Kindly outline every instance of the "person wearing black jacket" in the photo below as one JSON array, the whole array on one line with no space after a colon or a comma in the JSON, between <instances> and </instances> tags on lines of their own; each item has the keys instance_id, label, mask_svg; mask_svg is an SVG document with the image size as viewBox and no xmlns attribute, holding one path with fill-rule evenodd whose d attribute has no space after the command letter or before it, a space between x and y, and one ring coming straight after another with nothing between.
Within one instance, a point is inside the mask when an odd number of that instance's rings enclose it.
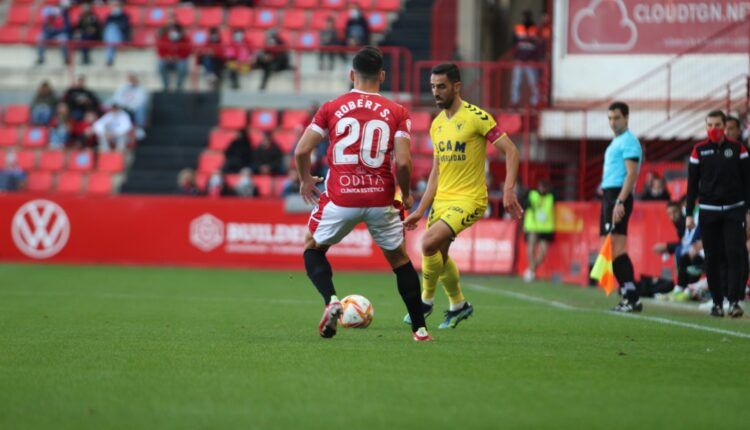
<instances>
[{"instance_id":1,"label":"person wearing black jacket","mask_svg":"<svg viewBox=\"0 0 750 430\"><path fill-rule=\"evenodd\" d=\"M696 144L689 159L686 228L693 228L695 224L692 214L697 198L699 202L699 212L706 263L707 280L714 304L711 310L711 316L723 317L725 289L722 284L722 261L726 266L726 294L730 303L728 314L735 319L745 314L740 304L744 297L744 264L745 229L747 214L750 207L750 156L744 145L725 136L724 131L726 116L719 110L708 113L706 120L708 139Z\"/></svg>"},{"instance_id":2,"label":"person wearing black jacket","mask_svg":"<svg viewBox=\"0 0 750 430\"><path fill-rule=\"evenodd\" d=\"M98 18L91 9L91 5L87 3L83 3L81 7L83 11L79 18L75 28L75 34L76 38L85 43L80 48L82 55L82 64L86 65L90 64L90 53L91 45L85 44L87 42L94 42L102 40L101 28L101 24Z\"/></svg>"}]
</instances>

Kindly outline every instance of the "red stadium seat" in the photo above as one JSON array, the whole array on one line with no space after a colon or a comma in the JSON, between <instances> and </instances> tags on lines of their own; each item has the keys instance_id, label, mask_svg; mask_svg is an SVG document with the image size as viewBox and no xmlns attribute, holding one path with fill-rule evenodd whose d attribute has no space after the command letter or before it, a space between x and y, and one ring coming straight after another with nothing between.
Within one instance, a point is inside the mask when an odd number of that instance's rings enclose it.
<instances>
[{"instance_id":1,"label":"red stadium seat","mask_svg":"<svg viewBox=\"0 0 750 430\"><path fill-rule=\"evenodd\" d=\"M26 170L31 170L36 169L37 165L37 160L38 156L37 151L31 150L23 150L16 152L16 163L21 169Z\"/></svg>"},{"instance_id":2,"label":"red stadium seat","mask_svg":"<svg viewBox=\"0 0 750 430\"><path fill-rule=\"evenodd\" d=\"M119 173L123 171L125 167L125 162L123 153L119 152L104 152L99 154L97 162L97 169L99 172L114 173Z\"/></svg>"},{"instance_id":3,"label":"red stadium seat","mask_svg":"<svg viewBox=\"0 0 750 430\"><path fill-rule=\"evenodd\" d=\"M0 126L0 147L10 147L14 146L18 144L19 136L19 132L17 128L13 127L8 127Z\"/></svg>"},{"instance_id":4,"label":"red stadium seat","mask_svg":"<svg viewBox=\"0 0 750 430\"><path fill-rule=\"evenodd\" d=\"M352 5L359 5L362 10L367 11L368 11L374 8L374 5L375 1L373 0L349 0L349 4Z\"/></svg>"},{"instance_id":5,"label":"red stadium seat","mask_svg":"<svg viewBox=\"0 0 750 430\"><path fill-rule=\"evenodd\" d=\"M72 152L69 156L67 166L68 169L74 171L92 171L94 164L94 153L90 150L79 150Z\"/></svg>"},{"instance_id":6,"label":"red stadium seat","mask_svg":"<svg viewBox=\"0 0 750 430\"><path fill-rule=\"evenodd\" d=\"M427 179L432 169L433 162L433 158L430 156L420 156L412 158L413 165L412 177L416 180L423 178Z\"/></svg>"},{"instance_id":7,"label":"red stadium seat","mask_svg":"<svg viewBox=\"0 0 750 430\"><path fill-rule=\"evenodd\" d=\"M65 164L65 153L61 150L50 150L42 152L40 159L39 168L42 170L55 172L56 171L62 170Z\"/></svg>"},{"instance_id":8,"label":"red stadium seat","mask_svg":"<svg viewBox=\"0 0 750 430\"><path fill-rule=\"evenodd\" d=\"M154 0L154 4L157 6L163 6L161 7L170 6L175 6L179 4L179 0Z\"/></svg>"},{"instance_id":9,"label":"red stadium seat","mask_svg":"<svg viewBox=\"0 0 750 430\"><path fill-rule=\"evenodd\" d=\"M95 172L89 175L88 180L87 193L95 195L108 195L112 193L112 178L110 173L104 172Z\"/></svg>"},{"instance_id":10,"label":"red stadium seat","mask_svg":"<svg viewBox=\"0 0 750 430\"><path fill-rule=\"evenodd\" d=\"M520 114L501 114L497 117L497 121L502 131L510 135L515 134L521 131L523 124L522 119Z\"/></svg>"},{"instance_id":11,"label":"red stadium seat","mask_svg":"<svg viewBox=\"0 0 750 430\"><path fill-rule=\"evenodd\" d=\"M248 130L248 136L251 143L251 146L254 147L258 145L263 138L265 134L264 132L257 130L253 129L249 129L251 130Z\"/></svg>"},{"instance_id":12,"label":"red stadium seat","mask_svg":"<svg viewBox=\"0 0 750 430\"><path fill-rule=\"evenodd\" d=\"M26 25L32 22L32 7L28 6L18 5L20 6L12 5L9 10L7 14L7 20L5 24Z\"/></svg>"},{"instance_id":13,"label":"red stadium seat","mask_svg":"<svg viewBox=\"0 0 750 430\"><path fill-rule=\"evenodd\" d=\"M307 19L307 12L303 10L297 9L289 9L284 12L282 23L282 28L286 29L295 30L299 30L303 29L306 25Z\"/></svg>"},{"instance_id":14,"label":"red stadium seat","mask_svg":"<svg viewBox=\"0 0 750 430\"><path fill-rule=\"evenodd\" d=\"M28 191L37 192L49 192L52 188L52 173L48 171L33 171L29 173L27 181L26 188Z\"/></svg>"},{"instance_id":15,"label":"red stadium seat","mask_svg":"<svg viewBox=\"0 0 750 430\"><path fill-rule=\"evenodd\" d=\"M4 123L10 125L23 125L28 123L30 115L30 107L27 105L8 105L5 111L4 119Z\"/></svg>"},{"instance_id":16,"label":"red stadium seat","mask_svg":"<svg viewBox=\"0 0 750 430\"><path fill-rule=\"evenodd\" d=\"M253 22L253 27L263 29L269 29L278 26L278 11L271 9L258 9L255 14Z\"/></svg>"},{"instance_id":17,"label":"red stadium seat","mask_svg":"<svg viewBox=\"0 0 750 430\"><path fill-rule=\"evenodd\" d=\"M151 4L151 0L128 0L127 3L132 6L148 6Z\"/></svg>"},{"instance_id":18,"label":"red stadium seat","mask_svg":"<svg viewBox=\"0 0 750 430\"><path fill-rule=\"evenodd\" d=\"M48 132L46 128L42 127L34 127L26 130L24 134L22 145L27 148L41 148L45 147L48 143Z\"/></svg>"},{"instance_id":19,"label":"red stadium seat","mask_svg":"<svg viewBox=\"0 0 750 430\"><path fill-rule=\"evenodd\" d=\"M212 130L209 136L209 142L208 149L216 151L225 151L226 149L237 136L237 132L233 130L227 130L219 128Z\"/></svg>"},{"instance_id":20,"label":"red stadium seat","mask_svg":"<svg viewBox=\"0 0 750 430\"><path fill-rule=\"evenodd\" d=\"M28 44L35 44L39 41L42 30L40 26L35 26L31 27L28 27L23 38L22 37L22 42Z\"/></svg>"},{"instance_id":21,"label":"red stadium seat","mask_svg":"<svg viewBox=\"0 0 750 430\"><path fill-rule=\"evenodd\" d=\"M66 171L61 173L57 177L57 184L56 188L57 192L73 194L82 192L83 179L83 175L79 172L71 171Z\"/></svg>"},{"instance_id":22,"label":"red stadium seat","mask_svg":"<svg viewBox=\"0 0 750 430\"><path fill-rule=\"evenodd\" d=\"M106 22L106 17L110 14L111 10L110 6L104 5L95 5L92 9L94 13L100 21L102 23ZM71 11L71 19L73 22L77 22L77 18L73 20L74 13L80 14L82 9L78 8L73 8Z\"/></svg>"},{"instance_id":23,"label":"red stadium seat","mask_svg":"<svg viewBox=\"0 0 750 430\"><path fill-rule=\"evenodd\" d=\"M196 13L194 7L178 7L174 9L177 22L184 27L191 27L195 25L196 21Z\"/></svg>"},{"instance_id":24,"label":"red stadium seat","mask_svg":"<svg viewBox=\"0 0 750 430\"><path fill-rule=\"evenodd\" d=\"M225 108L220 111L219 125L221 128L230 129L241 129L245 127L247 123L247 113L244 109L238 108Z\"/></svg>"},{"instance_id":25,"label":"red stadium seat","mask_svg":"<svg viewBox=\"0 0 750 430\"><path fill-rule=\"evenodd\" d=\"M131 20L131 25L134 27L140 26L143 21L143 9L139 7L129 6L124 6L123 9L124 13L128 14Z\"/></svg>"},{"instance_id":26,"label":"red stadium seat","mask_svg":"<svg viewBox=\"0 0 750 430\"><path fill-rule=\"evenodd\" d=\"M221 26L224 20L224 13L223 8L219 7L206 7L200 9L199 22L199 26L208 28L213 27Z\"/></svg>"},{"instance_id":27,"label":"red stadium seat","mask_svg":"<svg viewBox=\"0 0 750 430\"><path fill-rule=\"evenodd\" d=\"M275 177L273 181L272 182L272 196L277 197L281 197L283 193L284 186L286 181L286 178L282 177Z\"/></svg>"},{"instance_id":28,"label":"red stadium seat","mask_svg":"<svg viewBox=\"0 0 750 430\"><path fill-rule=\"evenodd\" d=\"M315 10L312 15L311 20L311 28L314 30L321 30L325 28L327 19L330 16L336 18L336 14L332 11L328 10Z\"/></svg>"},{"instance_id":29,"label":"red stadium seat","mask_svg":"<svg viewBox=\"0 0 750 430\"><path fill-rule=\"evenodd\" d=\"M229 188L234 189L236 188L238 183L239 183L239 175L237 174L228 174L224 176L224 179Z\"/></svg>"},{"instance_id":30,"label":"red stadium seat","mask_svg":"<svg viewBox=\"0 0 750 430\"><path fill-rule=\"evenodd\" d=\"M11 25L0 28L0 43L5 44L12 44L19 43L23 40L20 26Z\"/></svg>"},{"instance_id":31,"label":"red stadium seat","mask_svg":"<svg viewBox=\"0 0 750 430\"><path fill-rule=\"evenodd\" d=\"M256 186L261 197L268 197L272 196L273 192L272 184L273 178L271 175L253 175L253 182L255 186Z\"/></svg>"},{"instance_id":32,"label":"red stadium seat","mask_svg":"<svg viewBox=\"0 0 750 430\"><path fill-rule=\"evenodd\" d=\"M209 174L221 169L223 166L225 158L223 153L217 152L203 152L200 156L199 160L198 169L199 172Z\"/></svg>"},{"instance_id":33,"label":"red stadium seat","mask_svg":"<svg viewBox=\"0 0 750 430\"><path fill-rule=\"evenodd\" d=\"M147 9L146 14L145 21L145 25L153 27L160 27L164 26L167 21L168 15L168 11L163 8L157 7L155 8Z\"/></svg>"},{"instance_id":34,"label":"red stadium seat","mask_svg":"<svg viewBox=\"0 0 750 430\"><path fill-rule=\"evenodd\" d=\"M253 20L253 10L248 7L234 7L229 10L227 18L227 25L233 29L237 28L244 29L248 27L252 24Z\"/></svg>"},{"instance_id":35,"label":"red stadium seat","mask_svg":"<svg viewBox=\"0 0 750 430\"><path fill-rule=\"evenodd\" d=\"M264 30L255 29L251 29L246 32L246 39L248 43L251 47L256 49L265 47L265 42L266 38Z\"/></svg>"},{"instance_id":36,"label":"red stadium seat","mask_svg":"<svg viewBox=\"0 0 750 430\"><path fill-rule=\"evenodd\" d=\"M29 5L34 4L36 0L14 0L13 3L15 5Z\"/></svg>"},{"instance_id":37,"label":"red stadium seat","mask_svg":"<svg viewBox=\"0 0 750 430\"><path fill-rule=\"evenodd\" d=\"M431 125L432 117L429 112L421 111L415 111L411 113L412 132L428 132Z\"/></svg>"},{"instance_id":38,"label":"red stadium seat","mask_svg":"<svg viewBox=\"0 0 750 430\"><path fill-rule=\"evenodd\" d=\"M419 133L412 136L412 146L417 154L430 155L434 154L432 143L428 135L423 133Z\"/></svg>"},{"instance_id":39,"label":"red stadium seat","mask_svg":"<svg viewBox=\"0 0 750 430\"><path fill-rule=\"evenodd\" d=\"M261 7L278 8L285 8L288 4L289 0L260 0L257 2L257 6Z\"/></svg>"},{"instance_id":40,"label":"red stadium seat","mask_svg":"<svg viewBox=\"0 0 750 430\"><path fill-rule=\"evenodd\" d=\"M319 5L319 0L293 0L293 6L297 8L306 9L317 9Z\"/></svg>"},{"instance_id":41,"label":"red stadium seat","mask_svg":"<svg viewBox=\"0 0 750 430\"><path fill-rule=\"evenodd\" d=\"M388 12L395 12L401 9L401 0L377 0L374 5L375 9Z\"/></svg>"},{"instance_id":42,"label":"red stadium seat","mask_svg":"<svg viewBox=\"0 0 750 430\"><path fill-rule=\"evenodd\" d=\"M298 34L296 39L297 45L302 48L309 48L311 49L320 47L320 36L319 32L315 31L306 31Z\"/></svg>"},{"instance_id":43,"label":"red stadium seat","mask_svg":"<svg viewBox=\"0 0 750 430\"><path fill-rule=\"evenodd\" d=\"M386 31L388 25L388 21L387 16L384 12L374 12L367 14L367 19L370 26L370 31L377 33L382 33Z\"/></svg>"},{"instance_id":44,"label":"red stadium seat","mask_svg":"<svg viewBox=\"0 0 750 430\"><path fill-rule=\"evenodd\" d=\"M267 131L271 131L275 129L278 125L278 113L274 110L269 110L254 110L251 115L251 119L250 128L256 130Z\"/></svg>"},{"instance_id":45,"label":"red stadium seat","mask_svg":"<svg viewBox=\"0 0 750 430\"><path fill-rule=\"evenodd\" d=\"M0 149L0 168L3 168L5 165L6 152L4 150Z\"/></svg>"},{"instance_id":46,"label":"red stadium seat","mask_svg":"<svg viewBox=\"0 0 750 430\"><path fill-rule=\"evenodd\" d=\"M287 130L278 130L273 133L273 140L278 144L284 154L291 154L298 140L300 135L297 131Z\"/></svg>"},{"instance_id":47,"label":"red stadium seat","mask_svg":"<svg viewBox=\"0 0 750 430\"><path fill-rule=\"evenodd\" d=\"M320 5L321 8L326 9L339 10L344 9L347 5L347 0L321 0Z\"/></svg>"},{"instance_id":48,"label":"red stadium seat","mask_svg":"<svg viewBox=\"0 0 750 430\"><path fill-rule=\"evenodd\" d=\"M294 129L298 127L306 127L310 120L310 115L308 111L304 110L285 110L282 114L281 128L289 130Z\"/></svg>"},{"instance_id":49,"label":"red stadium seat","mask_svg":"<svg viewBox=\"0 0 750 430\"><path fill-rule=\"evenodd\" d=\"M157 34L158 30L155 28L141 28L134 32L132 39L133 43L140 46L151 46L155 44L157 38Z\"/></svg>"}]
</instances>

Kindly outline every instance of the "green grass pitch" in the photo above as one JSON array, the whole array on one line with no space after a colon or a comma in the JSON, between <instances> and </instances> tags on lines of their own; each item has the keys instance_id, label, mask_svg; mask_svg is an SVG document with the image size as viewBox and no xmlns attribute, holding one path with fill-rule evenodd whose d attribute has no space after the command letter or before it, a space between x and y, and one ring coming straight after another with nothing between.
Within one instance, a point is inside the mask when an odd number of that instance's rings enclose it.
<instances>
[{"instance_id":1,"label":"green grass pitch","mask_svg":"<svg viewBox=\"0 0 750 430\"><path fill-rule=\"evenodd\" d=\"M0 429L502 429L513 428L586 429L683 429L750 428L750 320L716 320L692 311L647 305L642 317L622 317L605 311L615 300L593 290L541 282L526 285L511 277L464 278L465 293L475 306L475 315L452 331L437 330L441 315L437 311L428 321L436 342L415 343L401 320L405 312L391 274L335 273L339 295L362 293L374 303L375 319L370 329L341 329L332 341L319 338L316 329L323 303L302 272L276 272L124 267L78 267L0 264ZM445 296L438 292L438 309L446 307Z\"/></svg>"}]
</instances>

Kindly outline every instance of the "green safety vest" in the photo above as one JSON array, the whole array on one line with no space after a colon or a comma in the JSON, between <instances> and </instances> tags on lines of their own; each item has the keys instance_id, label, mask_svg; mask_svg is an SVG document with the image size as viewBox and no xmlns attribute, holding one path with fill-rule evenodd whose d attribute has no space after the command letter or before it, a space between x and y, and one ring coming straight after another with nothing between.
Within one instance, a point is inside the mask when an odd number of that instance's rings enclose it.
<instances>
[{"instance_id":1,"label":"green safety vest","mask_svg":"<svg viewBox=\"0 0 750 430\"><path fill-rule=\"evenodd\" d=\"M554 198L551 192L545 195L541 195L537 190L531 190L528 196L529 206L526 211L524 219L524 229L526 232L543 233L551 233L555 231L554 208Z\"/></svg>"}]
</instances>

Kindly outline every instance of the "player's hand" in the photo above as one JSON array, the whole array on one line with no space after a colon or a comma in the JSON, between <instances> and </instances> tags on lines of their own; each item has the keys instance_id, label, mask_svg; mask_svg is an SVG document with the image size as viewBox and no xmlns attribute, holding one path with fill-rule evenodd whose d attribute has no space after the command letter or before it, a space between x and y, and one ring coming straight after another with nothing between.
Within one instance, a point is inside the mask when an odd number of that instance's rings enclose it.
<instances>
[{"instance_id":1,"label":"player's hand","mask_svg":"<svg viewBox=\"0 0 750 430\"><path fill-rule=\"evenodd\" d=\"M503 205L506 213L510 213L513 219L520 220L523 215L523 210L518 200L515 192L512 188L508 190L504 190L503 195Z\"/></svg>"},{"instance_id":2,"label":"player's hand","mask_svg":"<svg viewBox=\"0 0 750 430\"><path fill-rule=\"evenodd\" d=\"M418 210L408 215L403 222L405 229L409 231L416 229L418 222L422 218L424 214Z\"/></svg>"},{"instance_id":3,"label":"player's hand","mask_svg":"<svg viewBox=\"0 0 750 430\"><path fill-rule=\"evenodd\" d=\"M691 229L691 230L695 228L695 224L694 220L692 216L687 216L685 220L685 225L687 229Z\"/></svg>"},{"instance_id":4,"label":"player's hand","mask_svg":"<svg viewBox=\"0 0 750 430\"><path fill-rule=\"evenodd\" d=\"M300 190L300 194L304 202L308 204L315 205L321 193L321 192L316 185L324 180L324 178L315 176L311 176L308 178L301 180Z\"/></svg>"},{"instance_id":5,"label":"player's hand","mask_svg":"<svg viewBox=\"0 0 750 430\"><path fill-rule=\"evenodd\" d=\"M613 214L612 218L613 222L613 225L618 223L624 218L625 214L625 208L624 204L620 203L616 204L613 210Z\"/></svg>"},{"instance_id":6,"label":"player's hand","mask_svg":"<svg viewBox=\"0 0 750 430\"><path fill-rule=\"evenodd\" d=\"M402 194L402 204L405 210L408 211L413 207L414 201L414 197L411 195L409 195L405 197L404 198Z\"/></svg>"},{"instance_id":7,"label":"player's hand","mask_svg":"<svg viewBox=\"0 0 750 430\"><path fill-rule=\"evenodd\" d=\"M750 239L750 213L746 213L745 220L745 225L746 239Z\"/></svg>"}]
</instances>

